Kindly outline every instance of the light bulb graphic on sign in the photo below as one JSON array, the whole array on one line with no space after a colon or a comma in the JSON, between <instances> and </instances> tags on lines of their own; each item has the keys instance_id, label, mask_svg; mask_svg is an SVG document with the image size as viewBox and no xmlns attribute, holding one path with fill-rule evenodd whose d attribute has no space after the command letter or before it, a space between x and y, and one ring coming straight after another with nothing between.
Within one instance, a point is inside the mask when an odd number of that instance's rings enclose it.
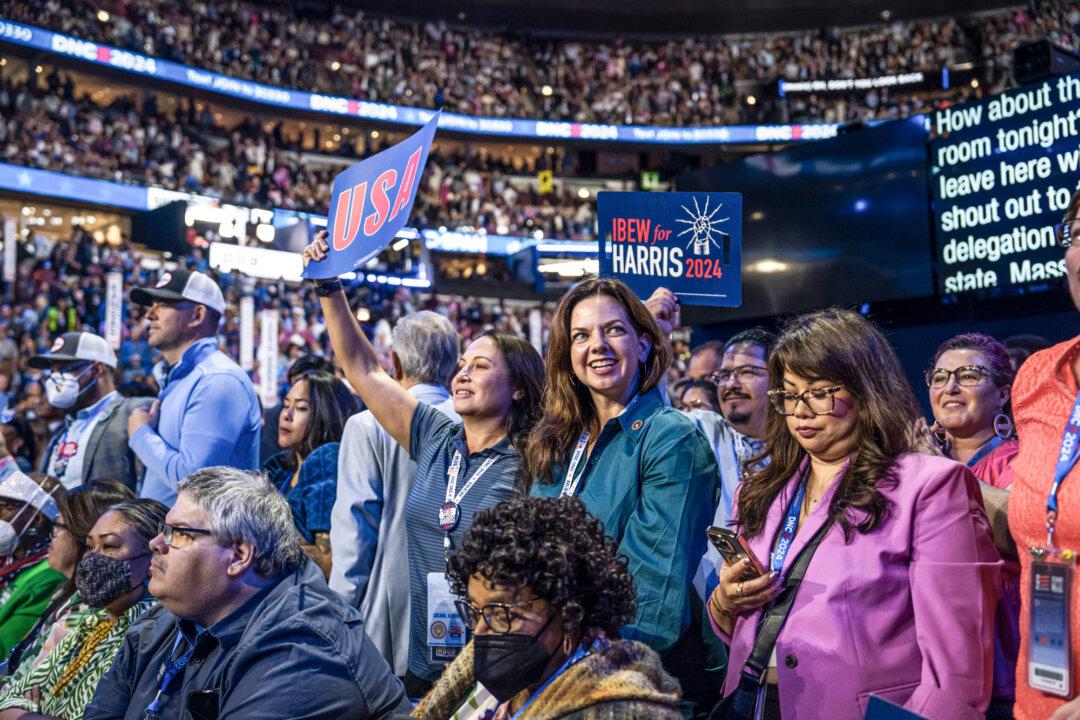
<instances>
[{"instance_id":1,"label":"light bulb graphic on sign","mask_svg":"<svg viewBox=\"0 0 1080 720\"><path fill-rule=\"evenodd\" d=\"M722 207L722 202L717 205L710 214L709 209L709 198L706 196L704 210L700 206L696 197L692 198L696 211L692 211L684 205L680 206L686 213L689 219L677 218L674 222L690 225L675 237L681 237L691 233L691 238L687 245L692 251L695 256L710 256L710 245L714 245L723 254L723 263L727 264L730 250L729 235L720 229L720 223L728 221L729 217L719 218L715 217Z\"/></svg>"}]
</instances>

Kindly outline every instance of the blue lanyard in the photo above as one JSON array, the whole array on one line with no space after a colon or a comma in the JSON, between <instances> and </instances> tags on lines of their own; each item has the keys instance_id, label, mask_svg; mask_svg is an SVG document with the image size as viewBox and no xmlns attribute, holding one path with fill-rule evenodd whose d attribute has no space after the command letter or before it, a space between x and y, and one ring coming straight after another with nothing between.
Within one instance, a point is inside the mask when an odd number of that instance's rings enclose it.
<instances>
[{"instance_id":1,"label":"blue lanyard","mask_svg":"<svg viewBox=\"0 0 1080 720\"><path fill-rule=\"evenodd\" d=\"M1078 394L1064 430L1059 453L1055 469L1054 480L1050 490L1046 505L1047 517L1047 548L1053 548L1053 536L1058 513L1058 492L1062 482L1080 458L1080 392Z\"/></svg>"},{"instance_id":2,"label":"blue lanyard","mask_svg":"<svg viewBox=\"0 0 1080 720\"><path fill-rule=\"evenodd\" d=\"M777 573L781 572L789 550L798 527L802 504L808 482L802 478L799 483L797 491L787 507L786 516L771 557L771 570Z\"/></svg>"},{"instance_id":3,"label":"blue lanyard","mask_svg":"<svg viewBox=\"0 0 1080 720\"><path fill-rule=\"evenodd\" d=\"M177 675L183 671L191 657L196 646L192 642L192 647L166 667L164 662L162 666L163 673L160 687L152 701L145 711L144 718L156 718L160 711L161 698ZM174 655L184 637L182 632L178 629L177 637L169 656Z\"/></svg>"},{"instance_id":4,"label":"blue lanyard","mask_svg":"<svg viewBox=\"0 0 1080 720\"><path fill-rule=\"evenodd\" d=\"M517 720L526 710L536 698L542 694L551 683L559 677L574 664L584 658L588 653L592 645L590 642L588 645L582 644L578 648L550 678L544 682L542 686L533 694L517 713L512 716L511 720Z\"/></svg>"},{"instance_id":5,"label":"blue lanyard","mask_svg":"<svg viewBox=\"0 0 1080 720\"><path fill-rule=\"evenodd\" d=\"M979 449L966 463L967 467L972 468L995 450L1004 442L1004 439L995 435L982 445Z\"/></svg>"}]
</instances>

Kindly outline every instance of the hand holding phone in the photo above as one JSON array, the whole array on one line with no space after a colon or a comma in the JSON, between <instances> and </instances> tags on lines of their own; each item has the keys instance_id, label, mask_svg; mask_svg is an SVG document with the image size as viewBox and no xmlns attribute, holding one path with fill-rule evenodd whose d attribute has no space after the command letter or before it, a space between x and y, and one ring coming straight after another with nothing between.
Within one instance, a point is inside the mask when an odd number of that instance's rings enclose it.
<instances>
[{"instance_id":1,"label":"hand holding phone","mask_svg":"<svg viewBox=\"0 0 1080 720\"><path fill-rule=\"evenodd\" d=\"M729 566L734 566L744 559L749 559L750 565L740 578L743 580L749 580L766 574L765 568L756 557L744 538L739 534L727 528L712 526L707 531L707 536Z\"/></svg>"}]
</instances>

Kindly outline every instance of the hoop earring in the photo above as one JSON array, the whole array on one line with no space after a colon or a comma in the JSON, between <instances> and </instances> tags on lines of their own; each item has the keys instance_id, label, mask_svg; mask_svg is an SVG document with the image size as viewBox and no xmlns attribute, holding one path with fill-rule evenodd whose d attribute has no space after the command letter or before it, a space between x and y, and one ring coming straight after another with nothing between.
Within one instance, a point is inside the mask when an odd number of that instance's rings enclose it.
<instances>
[{"instance_id":1,"label":"hoop earring","mask_svg":"<svg viewBox=\"0 0 1080 720\"><path fill-rule=\"evenodd\" d=\"M1006 440L1013 437L1014 425L1010 417L1001 410L995 416L993 422L993 428L996 436L1002 440Z\"/></svg>"}]
</instances>

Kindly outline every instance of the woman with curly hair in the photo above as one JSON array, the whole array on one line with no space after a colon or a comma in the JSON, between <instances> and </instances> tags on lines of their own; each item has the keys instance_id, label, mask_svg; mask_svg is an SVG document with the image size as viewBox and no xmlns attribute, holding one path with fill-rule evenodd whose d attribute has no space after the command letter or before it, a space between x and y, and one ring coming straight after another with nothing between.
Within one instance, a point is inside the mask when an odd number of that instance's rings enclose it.
<instances>
[{"instance_id":1,"label":"woman with curly hair","mask_svg":"<svg viewBox=\"0 0 1080 720\"><path fill-rule=\"evenodd\" d=\"M723 658L710 658L704 643L704 612L693 591L692 580L705 550L706 532L714 513L719 485L719 468L707 440L690 419L665 403L659 385L671 361L671 349L657 318L670 319L678 304L673 294L661 288L645 304L619 280L597 279L581 283L561 298L551 323L543 417L523 450L524 469L532 482L531 495L543 497L576 496L600 522L626 558L637 592L637 609L622 635L645 643L662 655L665 666L680 682L687 713L706 711L715 703L719 677L709 678Z\"/></svg>"},{"instance_id":2,"label":"woman with curly hair","mask_svg":"<svg viewBox=\"0 0 1080 720\"><path fill-rule=\"evenodd\" d=\"M582 720L586 718L679 720L678 683L663 670L655 652L640 642L618 639L620 628L633 617L636 592L624 561L617 556L617 546L577 499L567 497L556 499L516 498L479 513L457 553L450 559L448 571L461 613L471 626L475 637L412 714L425 720L538 720L543 719Z\"/></svg>"},{"instance_id":3,"label":"woman with curly hair","mask_svg":"<svg viewBox=\"0 0 1080 720\"><path fill-rule=\"evenodd\" d=\"M982 719L991 694L993 629L1001 561L993 545L976 478L966 466L951 459L910 451L917 406L897 356L880 330L856 312L829 309L794 318L780 335L768 361L772 412L767 419L766 450L770 464L745 478L737 495L736 523L765 570L758 576L747 559L720 568L718 585L707 605L717 633L729 643L730 657L724 689L726 702L746 712L728 714L729 719L750 716L763 690L763 718L820 717L844 720L863 719L871 693L928 718ZM793 567L807 563L803 580L786 588ZM775 642L759 641L760 627L776 630ZM779 597L779 609L790 603L786 618L771 607ZM777 618L759 627L764 611Z\"/></svg>"}]
</instances>

